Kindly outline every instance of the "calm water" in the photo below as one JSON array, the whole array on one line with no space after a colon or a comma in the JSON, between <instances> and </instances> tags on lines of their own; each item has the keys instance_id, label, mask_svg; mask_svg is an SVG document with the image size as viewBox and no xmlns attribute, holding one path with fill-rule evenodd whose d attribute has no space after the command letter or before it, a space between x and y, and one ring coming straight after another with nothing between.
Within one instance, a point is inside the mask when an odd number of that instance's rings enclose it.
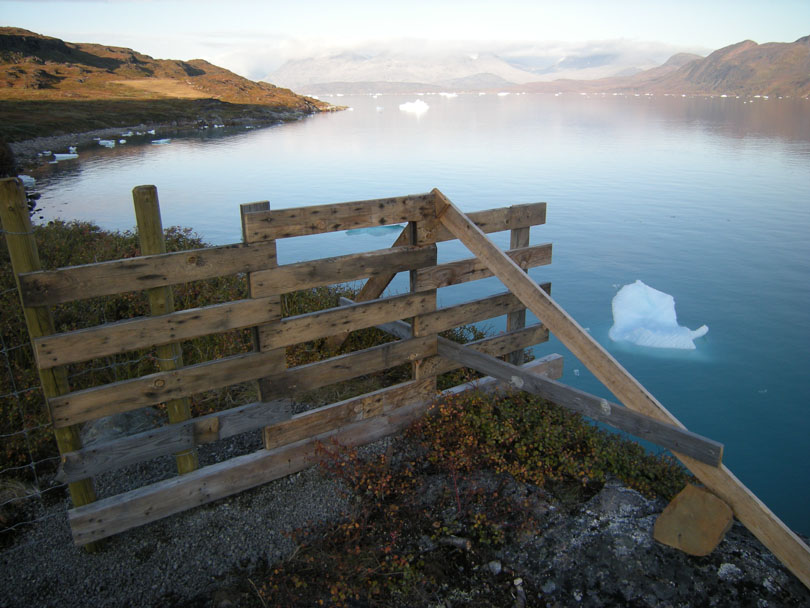
<instances>
[{"instance_id":1,"label":"calm water","mask_svg":"<svg viewBox=\"0 0 810 608\"><path fill-rule=\"evenodd\" d=\"M127 229L134 225L130 191L136 184L157 184L165 223L191 226L210 242L221 244L240 240L239 203L267 200L276 208L364 199L427 191L436 186L465 211L547 200L549 224L532 230L532 243L554 242L554 264L530 272L538 282L552 280L554 297L689 428L726 444L725 463L787 523L804 534L810 534L810 375L807 371L810 330L810 101L658 98L491 96L424 97L430 110L419 116L398 111L399 104L417 97L345 97L331 101L353 106L353 111L321 116L272 129L226 133L222 130L176 137L167 146L131 143L108 150L93 146L80 150L80 159L49 166L38 176L44 218L91 219L105 227ZM638 279L675 297L679 321L693 329L705 323L711 329L695 351L649 350L610 342L611 300L619 287ZM280 243L281 262L386 247L396 232L319 236L318 250L295 240ZM565 382L609 398L609 393L555 340L538 348L538 354L560 352L566 355ZM439 293L442 305L503 288L492 280ZM440 247L442 260L468 256L459 244ZM508 234L494 237L503 248L508 244Z\"/></svg>"}]
</instances>

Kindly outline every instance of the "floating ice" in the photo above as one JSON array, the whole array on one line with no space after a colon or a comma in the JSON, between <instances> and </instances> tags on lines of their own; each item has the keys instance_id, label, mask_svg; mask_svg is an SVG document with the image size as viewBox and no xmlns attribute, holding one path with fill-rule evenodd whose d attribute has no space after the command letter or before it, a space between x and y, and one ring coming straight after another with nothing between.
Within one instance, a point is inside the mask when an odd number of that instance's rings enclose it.
<instances>
[{"instance_id":1,"label":"floating ice","mask_svg":"<svg viewBox=\"0 0 810 608\"><path fill-rule=\"evenodd\" d=\"M169 144L172 140L169 138L164 138L166 139L162 139L152 140L151 143L157 145Z\"/></svg>"},{"instance_id":2,"label":"floating ice","mask_svg":"<svg viewBox=\"0 0 810 608\"><path fill-rule=\"evenodd\" d=\"M25 175L18 175L17 177L20 179L24 187L34 187L36 183L36 179L31 176Z\"/></svg>"},{"instance_id":3,"label":"floating ice","mask_svg":"<svg viewBox=\"0 0 810 608\"><path fill-rule=\"evenodd\" d=\"M148 134L154 135L155 133L155 129L152 129L145 132Z\"/></svg>"},{"instance_id":4,"label":"floating ice","mask_svg":"<svg viewBox=\"0 0 810 608\"><path fill-rule=\"evenodd\" d=\"M52 154L53 153L49 150L45 150L38 153L38 156L42 157L43 156L51 156Z\"/></svg>"},{"instance_id":5,"label":"floating ice","mask_svg":"<svg viewBox=\"0 0 810 608\"><path fill-rule=\"evenodd\" d=\"M134 136L133 131L130 130L130 131L125 132L120 134L122 138L130 137Z\"/></svg>"},{"instance_id":6,"label":"floating ice","mask_svg":"<svg viewBox=\"0 0 810 608\"><path fill-rule=\"evenodd\" d=\"M510 93L508 92L499 92L497 95L501 97L504 97L510 95Z\"/></svg>"},{"instance_id":7,"label":"floating ice","mask_svg":"<svg viewBox=\"0 0 810 608\"><path fill-rule=\"evenodd\" d=\"M115 147L116 143L114 140L107 140L101 139L99 140L98 141L99 145L109 148L111 148Z\"/></svg>"},{"instance_id":8,"label":"floating ice","mask_svg":"<svg viewBox=\"0 0 810 608\"><path fill-rule=\"evenodd\" d=\"M77 152L77 146L69 146L68 148L68 152L72 154L76 154Z\"/></svg>"},{"instance_id":9,"label":"floating ice","mask_svg":"<svg viewBox=\"0 0 810 608\"><path fill-rule=\"evenodd\" d=\"M439 95L446 98L454 98L458 97L457 93L451 92L440 92Z\"/></svg>"},{"instance_id":10,"label":"floating ice","mask_svg":"<svg viewBox=\"0 0 810 608\"><path fill-rule=\"evenodd\" d=\"M56 161L66 160L78 158L78 154L76 153L55 153L53 156Z\"/></svg>"},{"instance_id":11,"label":"floating ice","mask_svg":"<svg viewBox=\"0 0 810 608\"><path fill-rule=\"evenodd\" d=\"M407 102L399 105L399 109L402 111L419 115L425 112L429 109L429 105L421 100L417 100L412 102Z\"/></svg>"},{"instance_id":12,"label":"floating ice","mask_svg":"<svg viewBox=\"0 0 810 608\"><path fill-rule=\"evenodd\" d=\"M637 279L635 283L623 286L613 299L612 304L614 323L609 332L609 337L615 341L628 341L637 345L658 348L695 349L694 339L705 335L708 331L708 327L704 325L694 331L679 325L677 321L674 298L670 295L654 289Z\"/></svg>"},{"instance_id":13,"label":"floating ice","mask_svg":"<svg viewBox=\"0 0 810 608\"><path fill-rule=\"evenodd\" d=\"M124 144L128 141L125 139L119 139L118 142L120 144Z\"/></svg>"}]
</instances>

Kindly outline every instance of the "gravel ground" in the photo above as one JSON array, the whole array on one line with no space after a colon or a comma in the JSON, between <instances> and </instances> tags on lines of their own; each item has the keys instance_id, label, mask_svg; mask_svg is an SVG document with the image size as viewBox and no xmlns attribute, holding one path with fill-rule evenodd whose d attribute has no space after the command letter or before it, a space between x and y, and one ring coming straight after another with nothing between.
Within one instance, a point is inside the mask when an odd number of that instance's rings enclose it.
<instances>
[{"instance_id":1,"label":"gravel ground","mask_svg":"<svg viewBox=\"0 0 810 608\"><path fill-rule=\"evenodd\" d=\"M90 554L73 544L66 518L67 500L50 501L38 514L43 520L17 535L14 544L0 551L0 607L26 606L93 607L112 606L160 606L174 604L215 591L228 584L230 571L245 570L284 558L296 548L285 534L310 522L334 519L341 513L344 503L336 483L324 478L317 469L312 468L260 487L106 539L98 553ZM96 485L100 496L113 494L171 475L173 458L163 458L98 477ZM221 443L217 451L199 450L202 465L257 449L260 445L259 433L249 433Z\"/></svg>"}]
</instances>

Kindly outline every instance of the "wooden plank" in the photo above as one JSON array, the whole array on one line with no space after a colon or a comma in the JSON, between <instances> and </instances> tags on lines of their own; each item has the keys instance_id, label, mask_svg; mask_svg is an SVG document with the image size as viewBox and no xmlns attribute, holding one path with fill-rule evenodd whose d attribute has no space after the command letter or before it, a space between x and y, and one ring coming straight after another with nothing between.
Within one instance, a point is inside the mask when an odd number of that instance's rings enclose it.
<instances>
[{"instance_id":1,"label":"wooden plank","mask_svg":"<svg viewBox=\"0 0 810 608\"><path fill-rule=\"evenodd\" d=\"M58 428L112 414L127 411L226 386L258 379L268 375L269 366L277 361L274 351L246 353L195 365L171 372L163 372L70 393L50 399L53 414L54 426ZM385 344L305 366L301 366L273 376L273 384L285 390L285 396L308 386L317 387L322 380L327 381L322 386L400 364L416 358L436 353L427 341L417 339L407 341Z\"/></svg>"},{"instance_id":2,"label":"wooden plank","mask_svg":"<svg viewBox=\"0 0 810 608\"><path fill-rule=\"evenodd\" d=\"M42 369L140 349L145 349L155 345L165 345L175 342L247 327L276 320L279 316L280 296L252 300L247 299L180 311L153 317L136 318L39 338L33 341L38 364Z\"/></svg>"},{"instance_id":3,"label":"wooden plank","mask_svg":"<svg viewBox=\"0 0 810 608\"><path fill-rule=\"evenodd\" d=\"M473 211L468 214L469 219L485 233L491 233L528 227L545 224L546 220L546 202L521 204L482 211ZM431 237L437 243L457 239L455 235L440 223L438 223Z\"/></svg>"},{"instance_id":4,"label":"wooden plank","mask_svg":"<svg viewBox=\"0 0 810 608\"><path fill-rule=\"evenodd\" d=\"M530 227L512 229L510 236L510 250L524 248L530 246ZM507 316L506 331L512 331L525 328L526 320L526 309L525 308L511 312ZM525 354L523 350L518 350L509 354L508 361L515 365L521 365L525 359ZM551 293L549 288L546 292Z\"/></svg>"},{"instance_id":5,"label":"wooden plank","mask_svg":"<svg viewBox=\"0 0 810 608\"><path fill-rule=\"evenodd\" d=\"M493 272L475 257L462 260L441 264L424 272L420 277L420 281L417 287L419 291L449 286L493 276ZM552 244L543 244L506 252L510 259L524 269L551 264Z\"/></svg>"},{"instance_id":6,"label":"wooden plank","mask_svg":"<svg viewBox=\"0 0 810 608\"><path fill-rule=\"evenodd\" d=\"M419 395L424 395L429 388L431 378L424 380L413 380L297 414L286 420L264 428L265 449L271 449L305 439L313 435L319 435L341 427L351 423L383 414L417 400Z\"/></svg>"},{"instance_id":7,"label":"wooden plank","mask_svg":"<svg viewBox=\"0 0 810 608\"><path fill-rule=\"evenodd\" d=\"M674 426L685 427L561 308L546 294L508 257L502 252L462 213L438 191L434 191L437 199L437 215L443 224L465 244L519 298L624 405L633 410ZM702 483L732 507L736 517L810 589L810 548L723 465L716 467L708 465L688 456L675 452L677 456Z\"/></svg>"},{"instance_id":8,"label":"wooden plank","mask_svg":"<svg viewBox=\"0 0 810 608\"><path fill-rule=\"evenodd\" d=\"M295 344L348 331L365 328L418 314L430 309L430 293L416 293L397 296L304 314L286 318L280 321L271 333L266 336L268 347L275 347Z\"/></svg>"},{"instance_id":9,"label":"wooden plank","mask_svg":"<svg viewBox=\"0 0 810 608\"><path fill-rule=\"evenodd\" d=\"M433 215L433 196L428 193L362 201L263 211L245 214L245 234L249 242L268 240L395 224L416 220L428 214Z\"/></svg>"},{"instance_id":10,"label":"wooden plank","mask_svg":"<svg viewBox=\"0 0 810 608\"><path fill-rule=\"evenodd\" d=\"M364 375L378 372L422 358L435 356L437 352L436 342L428 337L392 342L305 365L289 368L285 373L266 378L267 387L274 395L287 397L303 393Z\"/></svg>"},{"instance_id":11,"label":"wooden plank","mask_svg":"<svg viewBox=\"0 0 810 608\"><path fill-rule=\"evenodd\" d=\"M78 300L207 279L267 268L270 262L275 260L275 249L261 244L248 246L241 243L221 246L116 260L45 271L30 272L20 275L21 288L25 305L51 305Z\"/></svg>"},{"instance_id":12,"label":"wooden plank","mask_svg":"<svg viewBox=\"0 0 810 608\"><path fill-rule=\"evenodd\" d=\"M101 473L193 447L195 445L210 443L281 421L289 417L289 404L287 400L256 402L135 434L64 454L62 458L62 475L67 482L97 475Z\"/></svg>"},{"instance_id":13,"label":"wooden plank","mask_svg":"<svg viewBox=\"0 0 810 608\"><path fill-rule=\"evenodd\" d=\"M633 411L625 407L554 381L527 373L516 366L444 339L439 345L439 354L476 370L508 382L515 388L532 393L559 405L671 450L679 452L713 466L719 466L722 460L723 447L720 443Z\"/></svg>"},{"instance_id":14,"label":"wooden plank","mask_svg":"<svg viewBox=\"0 0 810 608\"><path fill-rule=\"evenodd\" d=\"M548 340L549 334L547 327L538 324L523 329L494 336L471 342L466 344L471 349L497 357L502 356L517 349L525 349ZM439 355L431 360L430 364L434 369L434 373L440 374L456 370L464 366L453 360L448 359ZM560 368L560 376L562 371Z\"/></svg>"},{"instance_id":15,"label":"wooden plank","mask_svg":"<svg viewBox=\"0 0 810 608\"><path fill-rule=\"evenodd\" d=\"M439 309L434 312L423 315L423 323L426 331L440 332L463 325L474 323L493 318L519 310L525 310L524 306L517 297L509 292L505 292L492 296ZM550 290L550 282L540 286L546 291Z\"/></svg>"},{"instance_id":16,"label":"wooden plank","mask_svg":"<svg viewBox=\"0 0 810 608\"><path fill-rule=\"evenodd\" d=\"M202 468L185 475L166 480L68 511L68 517L75 543L80 545L104 538L243 491L296 472L314 464L316 458L315 447L317 443L334 439L344 445L360 445L371 442L399 431L425 413L432 402L423 400L395 409L386 414L363 420L329 432L270 450L262 450ZM464 388L490 387L494 384L486 378Z\"/></svg>"},{"instance_id":17,"label":"wooden plank","mask_svg":"<svg viewBox=\"0 0 810 608\"><path fill-rule=\"evenodd\" d=\"M321 259L284 265L269 269L252 273L250 277L251 294L255 297L261 297L364 279L381 273L398 272L420 268L431 263L431 250L421 247L404 246L394 248Z\"/></svg>"}]
</instances>

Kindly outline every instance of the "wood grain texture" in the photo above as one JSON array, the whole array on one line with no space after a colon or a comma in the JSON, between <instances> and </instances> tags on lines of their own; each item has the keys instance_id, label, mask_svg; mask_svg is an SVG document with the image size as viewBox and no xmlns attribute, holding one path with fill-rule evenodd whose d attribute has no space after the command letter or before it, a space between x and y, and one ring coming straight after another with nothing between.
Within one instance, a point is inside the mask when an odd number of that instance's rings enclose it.
<instances>
[{"instance_id":1,"label":"wood grain texture","mask_svg":"<svg viewBox=\"0 0 810 608\"><path fill-rule=\"evenodd\" d=\"M253 271L267 268L275 258L275 247L269 247L262 243L249 246L240 243L214 247L130 258L46 271L28 272L19 277L24 302L28 305L50 305L95 297L111 295Z\"/></svg>"},{"instance_id":2,"label":"wood grain texture","mask_svg":"<svg viewBox=\"0 0 810 608\"><path fill-rule=\"evenodd\" d=\"M524 306L517 297L508 292L504 292L476 300L438 309L434 312L423 314L422 320L425 331L439 332L464 325L478 322L496 317L519 310L524 310ZM550 290L550 284L548 283L540 286L545 290Z\"/></svg>"},{"instance_id":3,"label":"wood grain texture","mask_svg":"<svg viewBox=\"0 0 810 608\"><path fill-rule=\"evenodd\" d=\"M142 253L147 255L167 253L157 190L155 186L138 186L133 189L133 199L138 231L138 237ZM152 316L164 317L174 311L173 287L169 286L158 286L146 290ZM155 350L160 371L170 371L183 367L183 354L179 342L172 340L159 343ZM191 419L190 402L187 397L166 401L167 414L170 423L176 423ZM199 467L197 454L193 447L189 447L175 453L178 472L184 474ZM73 343L72 352L80 352L84 347L84 343ZM36 343L35 350L38 363L42 366L41 353L36 353ZM122 341L125 336L118 336Z\"/></svg>"},{"instance_id":4,"label":"wood grain texture","mask_svg":"<svg viewBox=\"0 0 810 608\"><path fill-rule=\"evenodd\" d=\"M64 454L62 458L62 474L67 482L88 477L202 444L209 443L263 427L289 418L289 401L283 400L270 402L256 402L135 434Z\"/></svg>"},{"instance_id":5,"label":"wood grain texture","mask_svg":"<svg viewBox=\"0 0 810 608\"><path fill-rule=\"evenodd\" d=\"M251 292L255 298L364 279L380 274L395 273L414 269L429 265L432 261L431 251L425 248L405 246L381 250L328 258L279 266L275 268L251 273L250 279Z\"/></svg>"},{"instance_id":6,"label":"wood grain texture","mask_svg":"<svg viewBox=\"0 0 810 608\"><path fill-rule=\"evenodd\" d=\"M271 449L305 439L310 436L328 432L358 421L387 413L392 410L429 397L432 384L429 379L410 381L297 414L285 420L264 429L265 449Z\"/></svg>"},{"instance_id":7,"label":"wood grain texture","mask_svg":"<svg viewBox=\"0 0 810 608\"><path fill-rule=\"evenodd\" d=\"M39 366L44 369L140 349L146 349L154 345L163 345L216 333L240 329L279 319L280 295L266 298L241 300L164 314L154 317L131 319L39 338L32 341ZM160 357L168 359L173 355Z\"/></svg>"},{"instance_id":8,"label":"wood grain texture","mask_svg":"<svg viewBox=\"0 0 810 608\"><path fill-rule=\"evenodd\" d=\"M481 261L476 258L469 258L462 260L442 264L430 269L426 269L420 276L420 280L416 287L419 291L449 286L493 276L493 272ZM507 252L508 258L524 269L551 264L552 244L543 244Z\"/></svg>"},{"instance_id":9,"label":"wood grain texture","mask_svg":"<svg viewBox=\"0 0 810 608\"><path fill-rule=\"evenodd\" d=\"M513 229L510 234L510 250L525 248L530 245L530 227ZM526 320L526 310L524 306L522 309L513 311L508 314L506 326L507 331L512 331L525 328ZM518 350L509 354L507 360L514 365L521 365L525 359L525 354L523 350ZM545 290L550 294L550 289Z\"/></svg>"},{"instance_id":10,"label":"wood grain texture","mask_svg":"<svg viewBox=\"0 0 810 608\"><path fill-rule=\"evenodd\" d=\"M249 242L268 240L395 224L416 220L433 213L433 198L430 193L370 200L262 211L246 214L244 220L245 234Z\"/></svg>"},{"instance_id":11,"label":"wood grain texture","mask_svg":"<svg viewBox=\"0 0 810 608\"><path fill-rule=\"evenodd\" d=\"M442 223L468 247L518 297L625 406L665 423L684 429L682 424L561 308L541 290L462 213L438 191L433 191L437 199L437 213ZM810 548L722 464L719 468L709 465L675 451L676 455L702 483L732 507L736 517L796 575L810 589Z\"/></svg>"}]
</instances>

